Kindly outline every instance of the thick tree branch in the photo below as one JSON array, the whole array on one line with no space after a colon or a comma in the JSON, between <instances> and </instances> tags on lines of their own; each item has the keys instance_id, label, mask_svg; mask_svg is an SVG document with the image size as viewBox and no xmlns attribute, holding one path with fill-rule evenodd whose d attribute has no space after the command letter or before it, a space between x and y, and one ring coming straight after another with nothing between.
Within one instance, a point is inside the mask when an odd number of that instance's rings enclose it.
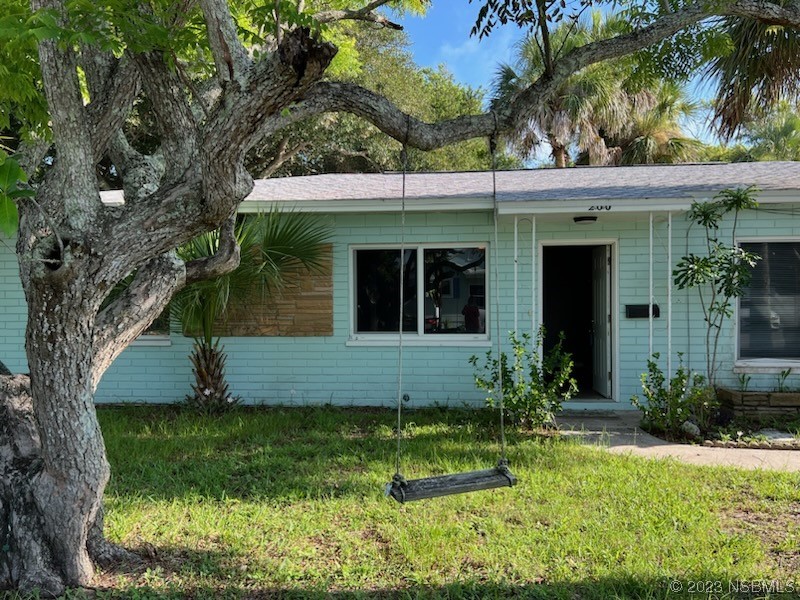
<instances>
[{"instance_id":1,"label":"thick tree branch","mask_svg":"<svg viewBox=\"0 0 800 600\"><path fill-rule=\"evenodd\" d=\"M140 153L132 147L120 128L114 137L110 145L110 156L123 182L124 195L127 204L136 204L157 190L164 171L164 161L162 156L148 156Z\"/></svg>"},{"instance_id":2,"label":"thick tree branch","mask_svg":"<svg viewBox=\"0 0 800 600\"><path fill-rule=\"evenodd\" d=\"M497 123L493 114L471 115L431 124L419 120L398 109L392 102L380 94L353 84L338 82L321 82L312 87L301 101L291 107L287 114L276 115L264 121L261 133L265 137L297 121L326 112L346 111L366 119L388 135L413 147L428 150L475 137L492 135L496 129L502 132L528 120L531 112L564 80L573 73L593 63L633 52L662 39L701 19L706 15L699 8L695 7L660 19L651 26L630 34L585 45L570 52L555 63L552 76L541 78L497 110Z\"/></svg>"},{"instance_id":3,"label":"thick tree branch","mask_svg":"<svg viewBox=\"0 0 800 600\"><path fill-rule=\"evenodd\" d=\"M227 87L208 118L201 143L200 161L204 186L204 211L210 222L218 224L228 217L235 206L252 188L252 180L243 167L246 154L260 138L259 134L262 122L298 100L315 83L322 77L337 49L331 44L314 39L307 29L298 28L286 35L276 51L261 61L252 69L245 88Z\"/></svg>"},{"instance_id":4,"label":"thick tree branch","mask_svg":"<svg viewBox=\"0 0 800 600\"><path fill-rule=\"evenodd\" d=\"M360 9L354 10L330 10L317 13L314 17L319 23L327 23L345 20L355 20L375 23L387 28L398 30L402 30L403 26L391 21L383 15L373 12L378 8L388 3L390 0L375 0Z\"/></svg>"},{"instance_id":5,"label":"thick tree branch","mask_svg":"<svg viewBox=\"0 0 800 600\"><path fill-rule=\"evenodd\" d=\"M794 28L800 28L800 2L790 2L783 6L777 2L764 0L739 0L730 4L721 3L717 5L713 5L708 9L719 16L726 15L745 17L770 24L788 26Z\"/></svg>"},{"instance_id":6,"label":"thick tree branch","mask_svg":"<svg viewBox=\"0 0 800 600\"><path fill-rule=\"evenodd\" d=\"M82 64L87 80L91 101L86 108L91 132L95 163L101 161L106 153L117 131L121 129L132 108L135 101L141 90L141 80L139 72L130 60L126 57L119 59L90 47L83 47L82 52Z\"/></svg>"},{"instance_id":7,"label":"thick tree branch","mask_svg":"<svg viewBox=\"0 0 800 600\"><path fill-rule=\"evenodd\" d=\"M298 121L327 112L349 112L365 119L393 138L419 149L430 150L475 137L491 135L495 130L495 122L493 114L469 115L431 124L415 118L397 108L390 100L380 94L354 84L339 82L319 82L311 89L303 100L293 105L285 112L264 121L260 134L266 137ZM499 131L508 128L509 122L501 119L497 122Z\"/></svg>"},{"instance_id":8,"label":"thick tree branch","mask_svg":"<svg viewBox=\"0 0 800 600\"><path fill-rule=\"evenodd\" d=\"M135 62L141 74L145 93L151 100L153 109L161 134L161 146L165 161L165 176L168 181L174 181L182 178L187 171L197 167L196 161L197 153L197 124L185 92L185 87L176 71L168 67L161 53L149 52L135 55Z\"/></svg>"},{"instance_id":9,"label":"thick tree branch","mask_svg":"<svg viewBox=\"0 0 800 600\"><path fill-rule=\"evenodd\" d=\"M93 365L93 389L98 384L101 376L117 356L152 323L165 308L175 292L185 285L186 275L185 265L173 251L152 259L139 269L129 287L117 298L97 315L93 337L94 360Z\"/></svg>"},{"instance_id":10,"label":"thick tree branch","mask_svg":"<svg viewBox=\"0 0 800 600\"><path fill-rule=\"evenodd\" d=\"M91 145L90 129L87 122L78 78L76 53L70 48L62 48L54 39L45 39L39 43L40 66L45 94L48 104L57 153L56 170L52 176L59 182L55 185L59 193L39 198L41 204L50 211L53 204L60 203L61 217L71 230L85 232L101 205L94 170L94 155ZM60 14L64 12L58 0L32 0L31 7L33 11L48 9Z\"/></svg>"},{"instance_id":11,"label":"thick tree branch","mask_svg":"<svg viewBox=\"0 0 800 600\"><path fill-rule=\"evenodd\" d=\"M191 261L186 264L186 284L188 285L195 282L208 279L229 273L237 268L240 262L240 249L236 240L235 231L236 218L233 214L220 228L219 246L217 251L213 256Z\"/></svg>"},{"instance_id":12,"label":"thick tree branch","mask_svg":"<svg viewBox=\"0 0 800 600\"><path fill-rule=\"evenodd\" d=\"M658 18L650 25L629 34L591 43L573 50L554 62L552 75L542 77L497 110L497 129L503 132L528 121L532 112L570 75L592 64L632 53L669 37L684 28L711 17L727 14L756 18L763 21L800 27L800 4L783 7L763 0L740 0L731 4L721 4L710 7L706 4L694 4ZM337 82L320 82L312 87L304 97L283 114L273 114L263 120L259 134L263 139L298 121L327 112L344 111L362 117L390 136L422 150L430 150L474 137L491 135L495 130L495 120L492 114L466 116L432 124L425 123L403 112L384 96L353 84Z\"/></svg>"},{"instance_id":13,"label":"thick tree branch","mask_svg":"<svg viewBox=\"0 0 800 600\"><path fill-rule=\"evenodd\" d=\"M247 52L237 35L236 26L227 1L223 0L199 0L199 4L203 12L207 28L209 43L216 67L217 77L221 83L236 81L243 87L245 83L245 76L251 65L251 61Z\"/></svg>"}]
</instances>

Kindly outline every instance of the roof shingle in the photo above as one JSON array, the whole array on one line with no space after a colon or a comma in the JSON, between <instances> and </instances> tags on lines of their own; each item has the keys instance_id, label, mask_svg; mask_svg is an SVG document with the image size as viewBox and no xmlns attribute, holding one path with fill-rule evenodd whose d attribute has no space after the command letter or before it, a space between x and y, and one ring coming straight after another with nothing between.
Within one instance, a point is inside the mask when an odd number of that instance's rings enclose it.
<instances>
[{"instance_id":1,"label":"roof shingle","mask_svg":"<svg viewBox=\"0 0 800 600\"><path fill-rule=\"evenodd\" d=\"M501 202L553 200L672 199L690 199L699 194L718 191L727 188L755 185L763 191L800 191L800 162L753 162L749 163L657 165L619 167L588 167L507 171L497 171L497 199ZM400 198L402 193L402 173L385 173L381 174L333 174L258 180L247 201L284 201L391 200ZM487 172L412 173L406 174L406 199L425 199L492 198L492 173Z\"/></svg>"}]
</instances>

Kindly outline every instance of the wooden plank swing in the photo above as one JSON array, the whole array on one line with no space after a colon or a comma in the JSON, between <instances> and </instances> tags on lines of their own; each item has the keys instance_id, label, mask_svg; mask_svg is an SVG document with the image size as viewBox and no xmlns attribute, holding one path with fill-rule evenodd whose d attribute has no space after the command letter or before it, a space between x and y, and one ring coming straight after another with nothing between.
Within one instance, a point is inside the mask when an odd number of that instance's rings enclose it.
<instances>
[{"instance_id":1,"label":"wooden plank swing","mask_svg":"<svg viewBox=\"0 0 800 600\"><path fill-rule=\"evenodd\" d=\"M400 251L400 301L398 355L397 444L396 471L391 481L385 485L385 494L402 503L451 495L514 486L518 480L509 469L506 457L506 446L504 426L504 413L502 389L502 371L498 394L499 400L501 443L501 457L495 467L486 469L407 480L400 472L401 443L402 433L402 408L403 400L408 398L402 392L403 358L403 325L405 237L405 210L407 155L406 143L404 143L401 153L403 168L402 177ZM494 209L494 236L495 248L498 247L497 203L496 186L496 132L489 140L492 163L492 174ZM497 253L495 250L494 259L496 306L499 306L499 274ZM500 326L496 317L498 352L500 352ZM408 136L408 116L407 118L406 142Z\"/></svg>"},{"instance_id":2,"label":"wooden plank swing","mask_svg":"<svg viewBox=\"0 0 800 600\"><path fill-rule=\"evenodd\" d=\"M469 492L487 490L503 487L513 487L518 480L509 469L505 461L501 460L496 467L488 469L409 480L404 479L401 475L396 474L391 482L387 484L385 493L401 503Z\"/></svg>"}]
</instances>

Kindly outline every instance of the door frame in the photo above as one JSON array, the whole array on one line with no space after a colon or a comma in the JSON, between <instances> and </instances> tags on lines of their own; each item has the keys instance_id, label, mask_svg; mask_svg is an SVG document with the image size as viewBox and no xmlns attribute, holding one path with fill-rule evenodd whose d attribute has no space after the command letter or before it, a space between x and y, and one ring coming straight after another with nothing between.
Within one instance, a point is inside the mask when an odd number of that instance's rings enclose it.
<instances>
[{"instance_id":1,"label":"door frame","mask_svg":"<svg viewBox=\"0 0 800 600\"><path fill-rule=\"evenodd\" d=\"M619 326L620 322L619 313L619 244L617 238L607 238L565 239L557 239L539 240L537 246L537 273L536 310L538 323L542 324L544 319L543 308L543 282L544 276L543 251L545 246L609 246L611 259L611 277L610 288L611 294L609 310L612 317L611 332L611 351L610 355L612 380L611 385L611 397L604 399L608 402L620 403L620 373Z\"/></svg>"}]
</instances>

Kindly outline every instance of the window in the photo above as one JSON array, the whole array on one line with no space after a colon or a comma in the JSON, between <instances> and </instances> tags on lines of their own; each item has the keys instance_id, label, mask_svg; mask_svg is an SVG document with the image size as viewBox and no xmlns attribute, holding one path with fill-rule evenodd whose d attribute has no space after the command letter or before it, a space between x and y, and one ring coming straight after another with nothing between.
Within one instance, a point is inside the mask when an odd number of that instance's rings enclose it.
<instances>
[{"instance_id":1,"label":"window","mask_svg":"<svg viewBox=\"0 0 800 600\"><path fill-rule=\"evenodd\" d=\"M755 253L761 257L752 271L752 279L740 301L739 320L739 359L773 358L778 359L800 359L800 241L786 242L765 241L742 243L742 248Z\"/></svg>"},{"instance_id":2,"label":"window","mask_svg":"<svg viewBox=\"0 0 800 600\"><path fill-rule=\"evenodd\" d=\"M402 312L403 332L421 335L484 335L486 330L486 314L484 292L486 288L486 246L453 247L417 246L406 248L403 259L404 288ZM354 278L354 330L355 334L374 333L398 333L401 312L399 304L400 290L400 248L357 248L353 250Z\"/></svg>"}]
</instances>

